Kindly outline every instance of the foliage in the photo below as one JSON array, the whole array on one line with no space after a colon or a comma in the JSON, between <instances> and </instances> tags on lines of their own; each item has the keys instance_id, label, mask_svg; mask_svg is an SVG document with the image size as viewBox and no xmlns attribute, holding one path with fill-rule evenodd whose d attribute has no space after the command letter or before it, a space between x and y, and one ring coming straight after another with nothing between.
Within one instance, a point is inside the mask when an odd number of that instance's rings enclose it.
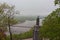
<instances>
[{"instance_id":1,"label":"foliage","mask_svg":"<svg viewBox=\"0 0 60 40\"><path fill-rule=\"evenodd\" d=\"M8 24L8 21L10 25L16 24L18 22L14 17L15 11L14 6L9 5L5 3L1 4L0 5L0 30L1 28L3 32L4 33L0 32L0 37L4 38L2 37L7 28ZM2 33L2 34L1 35L1 33Z\"/></svg>"},{"instance_id":2,"label":"foliage","mask_svg":"<svg viewBox=\"0 0 60 40\"><path fill-rule=\"evenodd\" d=\"M52 39L53 40L57 40L55 39L60 40L60 17L59 12L60 14L60 8L59 8L54 11L43 20L42 24L43 24L41 28L40 29L40 33L41 35L39 36L46 38Z\"/></svg>"},{"instance_id":3,"label":"foliage","mask_svg":"<svg viewBox=\"0 0 60 40\"><path fill-rule=\"evenodd\" d=\"M56 6L56 4L60 5L60 0L55 0L54 2Z\"/></svg>"},{"instance_id":4,"label":"foliage","mask_svg":"<svg viewBox=\"0 0 60 40\"><path fill-rule=\"evenodd\" d=\"M9 24L12 25L16 23L17 23L17 21L14 17L15 11L14 6L11 6L5 3L1 4L0 5L0 27L3 27L1 28L9 26L8 25L8 21L9 19Z\"/></svg>"},{"instance_id":5,"label":"foliage","mask_svg":"<svg viewBox=\"0 0 60 40\"><path fill-rule=\"evenodd\" d=\"M30 31L19 34L14 34L12 35L13 39L14 40L20 40L28 38L32 38L33 34L31 29ZM10 36L7 36L7 40L10 40L9 37Z\"/></svg>"},{"instance_id":6,"label":"foliage","mask_svg":"<svg viewBox=\"0 0 60 40\"><path fill-rule=\"evenodd\" d=\"M17 16L14 18L17 18L20 23L27 21L25 20L30 20L31 21L36 19L36 16Z\"/></svg>"},{"instance_id":7,"label":"foliage","mask_svg":"<svg viewBox=\"0 0 60 40\"><path fill-rule=\"evenodd\" d=\"M0 29L0 40L5 40L6 39L6 35L4 33L2 29Z\"/></svg>"}]
</instances>

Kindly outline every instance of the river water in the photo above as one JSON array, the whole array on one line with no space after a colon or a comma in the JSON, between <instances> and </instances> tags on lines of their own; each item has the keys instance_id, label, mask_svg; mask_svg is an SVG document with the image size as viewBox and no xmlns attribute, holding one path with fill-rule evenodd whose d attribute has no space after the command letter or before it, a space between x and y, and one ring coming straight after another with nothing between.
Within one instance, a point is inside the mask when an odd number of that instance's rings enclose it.
<instances>
[{"instance_id":1,"label":"river water","mask_svg":"<svg viewBox=\"0 0 60 40\"><path fill-rule=\"evenodd\" d=\"M36 23L36 21L35 20L31 21L26 20L24 23L20 23L12 26L10 26L12 34L18 34L29 31ZM7 30L6 34L9 35L9 28L8 31ZM42 20L40 20L40 25L42 25ZM14 26L15 26L15 27L14 28ZM8 27L7 26L7 28L8 28Z\"/></svg>"}]
</instances>

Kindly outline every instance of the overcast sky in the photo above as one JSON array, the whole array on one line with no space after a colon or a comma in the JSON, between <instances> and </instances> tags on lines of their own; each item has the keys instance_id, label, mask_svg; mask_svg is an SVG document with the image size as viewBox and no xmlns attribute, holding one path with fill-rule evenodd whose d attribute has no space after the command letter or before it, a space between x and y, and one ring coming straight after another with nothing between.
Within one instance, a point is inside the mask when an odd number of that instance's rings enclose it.
<instances>
[{"instance_id":1,"label":"overcast sky","mask_svg":"<svg viewBox=\"0 0 60 40\"><path fill-rule=\"evenodd\" d=\"M20 15L46 15L50 14L53 10L57 8L57 6L54 6L54 0L0 0L0 4L1 3L5 2L12 5L15 5L16 9L18 9L20 12L21 10Z\"/></svg>"}]
</instances>

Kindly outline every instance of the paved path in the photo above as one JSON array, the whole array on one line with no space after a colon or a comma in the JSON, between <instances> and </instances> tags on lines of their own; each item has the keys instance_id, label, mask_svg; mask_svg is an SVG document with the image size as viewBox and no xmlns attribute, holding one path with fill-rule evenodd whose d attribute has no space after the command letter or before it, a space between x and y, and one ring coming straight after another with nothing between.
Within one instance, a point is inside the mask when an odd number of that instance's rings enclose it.
<instances>
[{"instance_id":1,"label":"paved path","mask_svg":"<svg viewBox=\"0 0 60 40\"><path fill-rule=\"evenodd\" d=\"M22 39L25 40L34 40L31 38L27 38L29 39Z\"/></svg>"}]
</instances>

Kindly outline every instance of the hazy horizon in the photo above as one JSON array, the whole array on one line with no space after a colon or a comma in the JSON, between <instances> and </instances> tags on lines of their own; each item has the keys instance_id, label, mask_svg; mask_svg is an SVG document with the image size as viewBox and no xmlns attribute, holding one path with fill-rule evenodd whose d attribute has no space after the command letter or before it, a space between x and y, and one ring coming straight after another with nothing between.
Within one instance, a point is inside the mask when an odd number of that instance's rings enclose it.
<instances>
[{"instance_id":1,"label":"hazy horizon","mask_svg":"<svg viewBox=\"0 0 60 40\"><path fill-rule=\"evenodd\" d=\"M45 16L49 14L59 6L55 6L54 4L54 0L8 0L10 1L6 0L0 0L0 3L2 3L6 2L8 4L15 5L15 8L20 11L20 15L18 16L31 16L40 15Z\"/></svg>"}]
</instances>

